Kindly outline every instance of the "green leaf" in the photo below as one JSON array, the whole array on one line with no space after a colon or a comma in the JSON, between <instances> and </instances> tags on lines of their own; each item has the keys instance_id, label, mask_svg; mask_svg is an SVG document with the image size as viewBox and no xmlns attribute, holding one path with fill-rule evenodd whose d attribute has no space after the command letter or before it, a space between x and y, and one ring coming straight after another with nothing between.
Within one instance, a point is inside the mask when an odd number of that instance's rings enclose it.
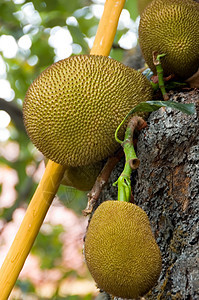
<instances>
[{"instance_id":1,"label":"green leaf","mask_svg":"<svg viewBox=\"0 0 199 300\"><path fill-rule=\"evenodd\" d=\"M168 107L179 110L180 111L189 115L193 114L196 112L194 103L181 103L170 101L149 101L145 102L142 102L135 106L126 116L117 128L115 132L115 138L117 142L121 143L124 142L119 140L117 135L119 130L124 123L128 117L134 113L139 112L152 112L157 110L162 107Z\"/></svg>"},{"instance_id":2,"label":"green leaf","mask_svg":"<svg viewBox=\"0 0 199 300\"><path fill-rule=\"evenodd\" d=\"M176 109L182 112L190 115L195 113L195 105L192 103L186 104L188 103L179 103L171 101L148 101L146 102L142 102L137 105L130 111L126 117L126 118L132 114L136 112L150 112L155 111L162 107L169 107L175 109Z\"/></svg>"},{"instance_id":3,"label":"green leaf","mask_svg":"<svg viewBox=\"0 0 199 300\"><path fill-rule=\"evenodd\" d=\"M85 38L85 36L81 31L80 27L70 26L72 25L67 25L68 28L72 36L73 40L73 42L78 44L82 47L84 55L85 54L89 54L89 48L87 43L84 38Z\"/></svg>"},{"instance_id":4,"label":"green leaf","mask_svg":"<svg viewBox=\"0 0 199 300\"><path fill-rule=\"evenodd\" d=\"M138 16L138 14L137 1L127 0L125 3L124 9L125 7L129 12L132 20L133 18L134 22Z\"/></svg>"},{"instance_id":5,"label":"green leaf","mask_svg":"<svg viewBox=\"0 0 199 300\"><path fill-rule=\"evenodd\" d=\"M194 103L181 103L170 101L149 101L145 102L153 106L156 105L160 107L162 106L164 107L168 107L179 110L180 111L189 115L194 114L196 112Z\"/></svg>"}]
</instances>

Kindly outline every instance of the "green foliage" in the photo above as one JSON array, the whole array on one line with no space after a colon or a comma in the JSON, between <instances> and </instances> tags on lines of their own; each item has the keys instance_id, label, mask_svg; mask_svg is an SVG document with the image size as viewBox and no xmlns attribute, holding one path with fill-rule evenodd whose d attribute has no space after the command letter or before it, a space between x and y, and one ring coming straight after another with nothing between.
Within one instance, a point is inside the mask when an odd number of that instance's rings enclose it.
<instances>
[{"instance_id":1,"label":"green foliage","mask_svg":"<svg viewBox=\"0 0 199 300\"><path fill-rule=\"evenodd\" d=\"M60 237L61 233L65 232L64 231L63 227L60 225L55 226L47 225L48 227L48 231L44 232L40 231L38 235L34 245L32 248L31 252L37 256L41 259L41 263L40 267L43 269L51 269L56 266L56 261L58 262L61 257L62 253L62 243Z\"/></svg>"},{"instance_id":2,"label":"green foliage","mask_svg":"<svg viewBox=\"0 0 199 300\"><path fill-rule=\"evenodd\" d=\"M35 292L35 289L33 284L31 284L31 282L27 280L22 281L18 280L17 279L16 286L20 288L20 289L24 294L31 293Z\"/></svg>"},{"instance_id":3,"label":"green foliage","mask_svg":"<svg viewBox=\"0 0 199 300\"><path fill-rule=\"evenodd\" d=\"M138 15L137 1L127 0L124 7L125 8L128 10L132 19L133 20L135 21Z\"/></svg>"}]
</instances>

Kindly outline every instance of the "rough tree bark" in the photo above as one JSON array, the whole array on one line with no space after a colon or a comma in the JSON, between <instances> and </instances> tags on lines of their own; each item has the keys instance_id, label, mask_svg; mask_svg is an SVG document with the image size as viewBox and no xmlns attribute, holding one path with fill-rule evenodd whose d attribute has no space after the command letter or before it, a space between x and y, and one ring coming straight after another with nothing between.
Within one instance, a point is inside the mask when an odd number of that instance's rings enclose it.
<instances>
[{"instance_id":1,"label":"rough tree bark","mask_svg":"<svg viewBox=\"0 0 199 300\"><path fill-rule=\"evenodd\" d=\"M189 116L178 111L169 109L156 111L151 114L148 119L148 127L141 132L138 139L137 149L137 153L141 163L136 173L133 174L133 191L135 203L144 209L150 220L153 231L162 254L162 273L156 286L143 299L172 299L194 300L199 299L199 221L199 119L199 90L193 90L182 92L170 92L170 100L186 103L194 102L196 104L197 114ZM103 192L100 202L109 199L117 199L117 189L111 185L119 176L123 167L123 162L120 162L114 170L107 186Z\"/></svg>"}]
</instances>

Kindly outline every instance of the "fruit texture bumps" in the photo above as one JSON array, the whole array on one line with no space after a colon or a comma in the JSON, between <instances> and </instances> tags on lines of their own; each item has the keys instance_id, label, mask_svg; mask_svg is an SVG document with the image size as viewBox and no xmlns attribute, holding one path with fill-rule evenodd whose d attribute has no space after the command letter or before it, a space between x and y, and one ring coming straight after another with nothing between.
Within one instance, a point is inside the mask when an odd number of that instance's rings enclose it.
<instances>
[{"instance_id":1,"label":"fruit texture bumps","mask_svg":"<svg viewBox=\"0 0 199 300\"><path fill-rule=\"evenodd\" d=\"M114 60L107 57L90 55L80 55L71 57L57 62L42 72L40 76L32 83L27 92L23 106L24 122L30 138L37 148L48 158L58 163L75 167L90 164L103 159L110 155L118 148L118 144L114 138L114 132L127 113L139 102L144 101L151 100L152 96L152 89L150 84L144 76L138 72Z\"/></svg>"},{"instance_id":2,"label":"fruit texture bumps","mask_svg":"<svg viewBox=\"0 0 199 300\"><path fill-rule=\"evenodd\" d=\"M146 7L152 0L137 0L138 7L138 11L140 15L141 15L144 10Z\"/></svg>"},{"instance_id":3,"label":"fruit texture bumps","mask_svg":"<svg viewBox=\"0 0 199 300\"><path fill-rule=\"evenodd\" d=\"M139 207L131 203L119 201L106 201L101 204L94 213L88 227L85 240L85 246L84 250L86 262L89 270L96 282L99 288L114 296L131 299L146 294L156 283L159 277L161 270L161 256L159 248L153 236L148 218L145 212Z\"/></svg>"},{"instance_id":4,"label":"fruit texture bumps","mask_svg":"<svg viewBox=\"0 0 199 300\"><path fill-rule=\"evenodd\" d=\"M172 74L176 75L177 78L182 79L187 79L195 73L199 67L199 4L191 0L153 0L146 8L141 16L139 30L139 40L142 52L146 62L153 72L157 73L153 64L152 52L156 51L160 54L166 53L166 56L161 60L165 76Z\"/></svg>"}]
</instances>

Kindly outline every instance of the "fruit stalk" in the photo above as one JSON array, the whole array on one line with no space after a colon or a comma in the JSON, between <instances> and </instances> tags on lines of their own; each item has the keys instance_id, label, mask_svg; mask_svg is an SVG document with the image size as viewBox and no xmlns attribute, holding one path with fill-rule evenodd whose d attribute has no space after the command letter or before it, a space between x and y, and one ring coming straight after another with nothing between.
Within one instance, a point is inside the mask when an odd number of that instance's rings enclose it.
<instances>
[{"instance_id":1,"label":"fruit stalk","mask_svg":"<svg viewBox=\"0 0 199 300\"><path fill-rule=\"evenodd\" d=\"M118 179L114 184L114 185L118 184L118 200L121 201L129 202L131 198L131 182L130 178L132 170L138 168L140 162L136 155L133 143L133 137L134 131L137 127L138 130L142 129L145 125L145 121L140 117L135 116L130 119L130 120L127 126L124 139L122 146L124 150L125 158L125 164L124 169L122 173Z\"/></svg>"},{"instance_id":2,"label":"fruit stalk","mask_svg":"<svg viewBox=\"0 0 199 300\"><path fill-rule=\"evenodd\" d=\"M14 285L26 259L42 224L46 214L57 191L64 173L65 168L49 160L40 183L36 190L27 210L24 218L1 268L0 273L0 284L1 300L6 300L8 297ZM107 0L105 4L103 15L100 22L99 28L97 32L91 54L108 55L112 45L117 27L119 16L125 2L124 0L117 1L113 0Z\"/></svg>"},{"instance_id":3,"label":"fruit stalk","mask_svg":"<svg viewBox=\"0 0 199 300\"><path fill-rule=\"evenodd\" d=\"M157 52L153 52L153 62L156 68L157 75L158 77L158 81L159 87L162 93L163 97L163 98L165 101L169 100L169 98L166 91L164 81L163 73L163 69L161 63L161 58L165 56L167 54L158 54Z\"/></svg>"}]
</instances>

